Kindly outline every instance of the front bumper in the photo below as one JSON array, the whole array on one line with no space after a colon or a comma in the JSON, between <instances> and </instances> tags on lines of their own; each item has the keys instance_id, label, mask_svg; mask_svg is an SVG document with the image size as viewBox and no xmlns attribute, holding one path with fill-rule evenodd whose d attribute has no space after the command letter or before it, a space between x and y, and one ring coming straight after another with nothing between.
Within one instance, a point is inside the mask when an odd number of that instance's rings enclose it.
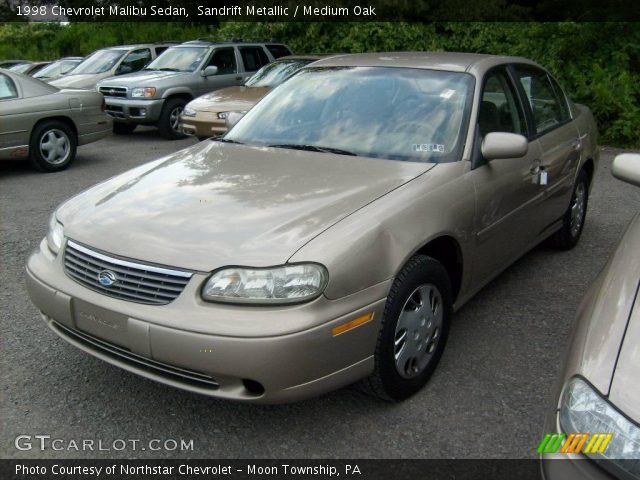
<instances>
[{"instance_id":1,"label":"front bumper","mask_svg":"<svg viewBox=\"0 0 640 480\"><path fill-rule=\"evenodd\" d=\"M164 102L164 99L144 100L136 100L123 98L109 97L105 97L106 111L116 122L126 123L153 124L159 120Z\"/></svg>"},{"instance_id":2,"label":"front bumper","mask_svg":"<svg viewBox=\"0 0 640 480\"><path fill-rule=\"evenodd\" d=\"M218 112L199 112L193 117L181 116L180 126L181 130L187 135L201 137L210 137L224 134L227 131L226 120L217 118Z\"/></svg>"},{"instance_id":3,"label":"front bumper","mask_svg":"<svg viewBox=\"0 0 640 480\"><path fill-rule=\"evenodd\" d=\"M106 296L84 287L65 275L61 253L53 258L43 239L39 249L30 256L27 265L27 290L50 328L66 341L95 356L129 371L168 385L211 396L248 402L277 403L304 399L347 385L365 377L373 371L373 356L388 287L385 283L336 301L321 297L307 304L277 307L256 307L219 305L202 301L198 295L207 273L196 273L176 300L164 306L138 304ZM333 336L331 329L370 312L374 313L373 320L343 334ZM292 330L296 322L301 327Z\"/></svg>"}]
</instances>

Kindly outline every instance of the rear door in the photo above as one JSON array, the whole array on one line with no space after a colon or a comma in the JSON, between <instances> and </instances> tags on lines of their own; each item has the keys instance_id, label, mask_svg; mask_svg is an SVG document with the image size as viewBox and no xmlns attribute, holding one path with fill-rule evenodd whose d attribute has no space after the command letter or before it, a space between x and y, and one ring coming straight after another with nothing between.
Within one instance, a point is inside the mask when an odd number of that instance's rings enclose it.
<instances>
[{"instance_id":1,"label":"rear door","mask_svg":"<svg viewBox=\"0 0 640 480\"><path fill-rule=\"evenodd\" d=\"M20 91L15 82L6 74L0 72L0 116L0 158L15 158L27 156L28 148L31 119L29 114L20 114L21 108L25 101L21 98Z\"/></svg>"},{"instance_id":2,"label":"rear door","mask_svg":"<svg viewBox=\"0 0 640 480\"><path fill-rule=\"evenodd\" d=\"M541 148L540 159L540 167L546 174L546 185L541 184L540 188L544 194L536 207L534 217L539 236L553 229L568 207L573 188L576 169L580 162L581 148L578 129L572 121L569 107L564 93L546 71L530 65L513 65L513 70L521 93L525 99L526 108L534 129L534 138L538 140Z\"/></svg>"},{"instance_id":3,"label":"rear door","mask_svg":"<svg viewBox=\"0 0 640 480\"><path fill-rule=\"evenodd\" d=\"M238 47L244 68L243 77L243 84L249 77L263 66L271 62L264 49L260 46L242 46Z\"/></svg>"},{"instance_id":4,"label":"rear door","mask_svg":"<svg viewBox=\"0 0 640 480\"><path fill-rule=\"evenodd\" d=\"M522 157L487 161L482 158L480 147L483 138L490 132L504 132L520 134L526 137L530 137L530 130L522 100L518 95L513 79L504 65L488 71L483 79L477 124L476 153L474 168L469 174L474 186L476 197L476 252L474 256L473 275L475 284L483 284L523 253L530 247L534 236L530 218L532 207L541 192L534 182L536 163L540 155L540 146L536 140L529 143L528 153Z\"/></svg>"}]
</instances>

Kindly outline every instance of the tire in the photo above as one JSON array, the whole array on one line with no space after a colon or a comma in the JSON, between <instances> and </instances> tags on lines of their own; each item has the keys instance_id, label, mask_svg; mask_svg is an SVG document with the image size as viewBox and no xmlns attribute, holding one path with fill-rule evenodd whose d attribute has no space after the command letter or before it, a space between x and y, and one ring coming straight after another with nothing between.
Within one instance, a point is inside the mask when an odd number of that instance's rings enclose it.
<instances>
[{"instance_id":1,"label":"tire","mask_svg":"<svg viewBox=\"0 0 640 480\"><path fill-rule=\"evenodd\" d=\"M130 134L136 129L137 125L138 124L132 123L122 123L114 122L113 125L113 133L119 135L123 135Z\"/></svg>"},{"instance_id":2,"label":"tire","mask_svg":"<svg viewBox=\"0 0 640 480\"><path fill-rule=\"evenodd\" d=\"M179 117L185 106L187 101L181 98L172 98L165 101L162 110L158 124L158 127L162 136L168 139L179 139L184 138L187 136L179 130Z\"/></svg>"},{"instance_id":3,"label":"tire","mask_svg":"<svg viewBox=\"0 0 640 480\"><path fill-rule=\"evenodd\" d=\"M585 171L581 170L578 175L572 195L570 204L562 219L562 227L549 238L548 244L555 248L562 250L570 250L576 246L580 238L584 226L588 204L589 188L589 180Z\"/></svg>"},{"instance_id":4,"label":"tire","mask_svg":"<svg viewBox=\"0 0 640 480\"><path fill-rule=\"evenodd\" d=\"M40 171L47 172L54 172L66 169L71 162L75 159L77 146L77 139L74 131L64 122L57 120L47 120L37 125L32 132L29 147L29 158L33 167Z\"/></svg>"},{"instance_id":5,"label":"tire","mask_svg":"<svg viewBox=\"0 0 640 480\"><path fill-rule=\"evenodd\" d=\"M393 402L403 400L418 392L427 382L433 373L443 353L449 330L449 326L452 315L452 295L450 279L444 267L433 258L423 255L416 255L410 259L393 282L385 307L384 314L375 352L375 366L373 374L360 384L365 392L384 400Z\"/></svg>"}]
</instances>

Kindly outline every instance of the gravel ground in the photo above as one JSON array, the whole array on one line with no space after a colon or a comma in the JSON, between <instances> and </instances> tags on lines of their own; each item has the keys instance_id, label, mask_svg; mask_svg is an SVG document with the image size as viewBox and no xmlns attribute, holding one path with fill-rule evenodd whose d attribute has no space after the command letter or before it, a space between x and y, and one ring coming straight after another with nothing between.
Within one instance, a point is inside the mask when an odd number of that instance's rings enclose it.
<instances>
[{"instance_id":1,"label":"gravel ground","mask_svg":"<svg viewBox=\"0 0 640 480\"><path fill-rule=\"evenodd\" d=\"M106 178L194 143L192 139L173 142L162 140L154 129L141 129L126 138L114 137L80 148L76 162L65 172L45 175L32 171L26 163L8 162L0 164L0 321L2 384L0 396L0 456L7 458L170 458L174 457L267 458L437 458L533 458L541 433L543 417L575 311L586 288L604 264L632 215L640 209L640 191L611 178L610 166L615 150L604 149L581 243L573 251L560 253L540 246L526 255L480 292L456 315L445 354L428 387L401 405L388 405L365 396L350 387L298 404L274 406L240 405L185 392L143 379L102 362L63 342L46 328L25 292L23 268L27 257L44 236L49 215L58 204L70 196ZM112 447L114 439L139 439L138 449L87 451L40 449L35 441L33 450L18 451L13 440L19 435L48 435L66 440L101 439L104 447ZM193 451L150 451L147 441L154 439L193 440Z\"/></svg>"}]
</instances>

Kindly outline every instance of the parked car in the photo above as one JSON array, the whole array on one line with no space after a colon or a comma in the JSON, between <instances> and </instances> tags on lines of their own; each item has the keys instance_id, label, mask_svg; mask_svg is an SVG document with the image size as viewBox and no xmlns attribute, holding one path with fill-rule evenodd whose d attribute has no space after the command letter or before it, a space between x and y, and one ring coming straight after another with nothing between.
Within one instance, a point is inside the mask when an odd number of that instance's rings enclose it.
<instances>
[{"instance_id":1,"label":"parked car","mask_svg":"<svg viewBox=\"0 0 640 480\"><path fill-rule=\"evenodd\" d=\"M98 89L106 98L108 113L114 117L114 132L118 134L131 133L138 124L156 125L165 138L174 139L186 137L179 125L179 118L186 104L194 98L211 91L230 86L243 84L245 80L260 68L276 59L274 52L278 55L284 49L290 54L288 47L279 44L242 42L218 43L206 40L199 40L182 43L169 49L139 73L106 79L98 83Z\"/></svg>"},{"instance_id":2,"label":"parked car","mask_svg":"<svg viewBox=\"0 0 640 480\"><path fill-rule=\"evenodd\" d=\"M230 111L246 112L251 108L266 94L292 76L305 66L321 58L319 55L307 55L301 56L289 55L281 58L264 66L246 81L244 85L225 88L208 93L189 102L182 113L180 128L187 135L197 136L201 140L213 136L224 134L226 130L226 118Z\"/></svg>"},{"instance_id":3,"label":"parked car","mask_svg":"<svg viewBox=\"0 0 640 480\"><path fill-rule=\"evenodd\" d=\"M5 69L7 69L11 67L20 64L30 63L29 62L28 60L3 60L1 61L0 62L0 68Z\"/></svg>"},{"instance_id":4,"label":"parked car","mask_svg":"<svg viewBox=\"0 0 640 480\"><path fill-rule=\"evenodd\" d=\"M8 68L9 70L26 75L32 76L50 64L51 62L46 61L44 62L27 62L19 64L14 65Z\"/></svg>"},{"instance_id":5,"label":"parked car","mask_svg":"<svg viewBox=\"0 0 640 480\"><path fill-rule=\"evenodd\" d=\"M47 172L63 170L74 160L77 146L96 141L110 134L112 126L110 118L104 112L104 98L96 91L62 90L34 78L7 70L0 70L0 160L27 158L36 169Z\"/></svg>"},{"instance_id":6,"label":"parked car","mask_svg":"<svg viewBox=\"0 0 640 480\"><path fill-rule=\"evenodd\" d=\"M69 73L78 65L83 61L84 57L64 57L46 66L32 76L43 81L50 81L61 77Z\"/></svg>"},{"instance_id":7,"label":"parked car","mask_svg":"<svg viewBox=\"0 0 640 480\"><path fill-rule=\"evenodd\" d=\"M596 126L589 108L572 103L548 72L527 58L454 53L388 53L334 56L311 64L265 97L220 139L204 142L112 178L67 201L52 214L49 234L27 262L27 287L46 324L60 337L105 361L166 384L216 397L249 402L285 402L316 395L363 379L367 390L387 400L403 400L425 385L442 355L454 310L529 249L547 238L560 249L571 249L580 239L598 155Z\"/></svg>"},{"instance_id":8,"label":"parked car","mask_svg":"<svg viewBox=\"0 0 640 480\"><path fill-rule=\"evenodd\" d=\"M545 421L545 433L558 432L569 445L565 450L564 444L555 453L541 453L543 476L548 479L567 479L640 478L640 350L640 301L637 296L640 278L640 214L636 214L613 254L590 288L580 307L554 396ZM614 176L640 188L640 154L621 154L614 159L612 171ZM611 435L600 440L596 449L589 439L597 435Z\"/></svg>"},{"instance_id":9,"label":"parked car","mask_svg":"<svg viewBox=\"0 0 640 480\"><path fill-rule=\"evenodd\" d=\"M138 71L171 46L179 42L157 42L157 43L117 46L97 50L88 56L67 75L51 82L55 86L62 88L72 88L95 89L96 83L102 79L116 75L122 75Z\"/></svg>"}]
</instances>

